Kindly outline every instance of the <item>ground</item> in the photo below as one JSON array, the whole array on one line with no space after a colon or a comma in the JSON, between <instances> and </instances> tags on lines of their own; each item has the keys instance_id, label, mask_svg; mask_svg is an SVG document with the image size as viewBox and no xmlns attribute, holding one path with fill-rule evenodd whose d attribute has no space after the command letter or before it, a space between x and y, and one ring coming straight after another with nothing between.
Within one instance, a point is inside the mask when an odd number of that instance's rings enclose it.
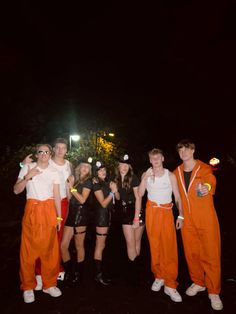
<instances>
[{"instance_id":1,"label":"ground","mask_svg":"<svg viewBox=\"0 0 236 314\"><path fill-rule=\"evenodd\" d=\"M104 257L106 267L113 281L111 286L104 288L97 285L93 279L93 270L92 257L94 245L94 235L92 226L88 231L86 241L86 255L85 282L76 288L64 288L62 296L58 298L53 298L40 291L35 292L36 300L33 304L24 304L22 294L19 288L19 250L21 226L20 219L12 221L5 215L4 220L0 222L1 252L0 267L1 283L0 287L1 307L1 313L6 314L37 314L41 313L46 314L133 314L146 313L150 314L163 313L190 313L194 314L205 313L214 313L210 306L210 302L205 291L194 297L189 297L184 293L190 282L184 257L180 232L177 230L177 235L179 251L179 264L178 289L183 298L183 302L178 304L172 301L162 290L154 293L150 289L153 279L150 269L150 256L148 242L145 231L142 241L142 247L140 265L140 285L132 286L127 283L126 263L127 259L124 239L118 219L114 218L107 241ZM234 204L230 196L235 192L232 184L226 182L220 184L215 199L216 208L221 226L222 246L222 290L221 295L224 305L223 313L235 313L236 309L236 248L235 244L236 234L236 229L234 225L235 215ZM21 207L22 202L18 202Z\"/></svg>"}]
</instances>

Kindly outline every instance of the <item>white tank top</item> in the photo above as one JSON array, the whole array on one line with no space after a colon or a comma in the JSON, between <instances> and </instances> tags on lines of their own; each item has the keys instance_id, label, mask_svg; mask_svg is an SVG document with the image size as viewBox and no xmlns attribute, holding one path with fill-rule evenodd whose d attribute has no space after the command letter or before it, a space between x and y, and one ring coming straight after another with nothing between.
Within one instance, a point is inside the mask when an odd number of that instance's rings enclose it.
<instances>
[{"instance_id":1,"label":"white tank top","mask_svg":"<svg viewBox=\"0 0 236 314\"><path fill-rule=\"evenodd\" d=\"M172 187L169 175L169 171L168 169L164 169L164 174L160 177L149 177L147 180L147 196L149 200L154 202L158 204L158 205L163 204L171 203L172 201Z\"/></svg>"},{"instance_id":2,"label":"white tank top","mask_svg":"<svg viewBox=\"0 0 236 314\"><path fill-rule=\"evenodd\" d=\"M50 166L51 165L58 170L59 174L60 182L60 194L62 199L66 197L66 182L67 178L71 175L71 169L70 164L68 160L65 160L65 161L64 165L59 165L55 163L51 158L49 161Z\"/></svg>"}]
</instances>

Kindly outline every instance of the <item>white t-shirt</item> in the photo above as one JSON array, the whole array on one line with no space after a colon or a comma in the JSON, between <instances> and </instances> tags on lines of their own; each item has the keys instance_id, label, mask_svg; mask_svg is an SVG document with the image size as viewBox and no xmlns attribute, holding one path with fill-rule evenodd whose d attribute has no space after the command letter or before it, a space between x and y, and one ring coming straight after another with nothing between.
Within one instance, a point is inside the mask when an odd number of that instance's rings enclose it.
<instances>
[{"instance_id":1,"label":"white t-shirt","mask_svg":"<svg viewBox=\"0 0 236 314\"><path fill-rule=\"evenodd\" d=\"M53 197L53 185L56 184L60 184L59 172L55 168L50 165L45 169L43 169L38 166L37 168L41 173L33 177L32 180L28 180L26 186L26 198L29 199L45 200L54 198ZM34 162L27 165L26 165L22 168L21 169L18 176L19 179L23 179L23 178L28 172L29 168L31 169L37 165L37 164L38 163Z\"/></svg>"},{"instance_id":2,"label":"white t-shirt","mask_svg":"<svg viewBox=\"0 0 236 314\"><path fill-rule=\"evenodd\" d=\"M71 175L71 171L70 162L67 160L66 159L64 165L59 165L55 163L51 158L49 161L50 166L51 165L58 170L59 174L60 182L60 192L61 198L65 198L67 196L66 189L66 182L67 178Z\"/></svg>"},{"instance_id":3,"label":"white t-shirt","mask_svg":"<svg viewBox=\"0 0 236 314\"><path fill-rule=\"evenodd\" d=\"M147 196L149 200L154 202L158 204L158 205L163 204L167 204L172 202L172 187L169 175L169 171L168 169L164 169L164 174L160 177L149 177L147 180Z\"/></svg>"}]
</instances>

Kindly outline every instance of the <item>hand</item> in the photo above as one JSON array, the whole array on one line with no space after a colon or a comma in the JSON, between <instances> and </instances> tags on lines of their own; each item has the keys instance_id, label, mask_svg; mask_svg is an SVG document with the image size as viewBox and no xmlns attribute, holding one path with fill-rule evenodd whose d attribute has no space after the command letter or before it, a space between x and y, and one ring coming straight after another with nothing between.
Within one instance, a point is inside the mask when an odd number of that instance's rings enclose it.
<instances>
[{"instance_id":1,"label":"hand","mask_svg":"<svg viewBox=\"0 0 236 314\"><path fill-rule=\"evenodd\" d=\"M57 221L57 226L56 224L57 232L59 232L61 228L61 221Z\"/></svg>"},{"instance_id":2,"label":"hand","mask_svg":"<svg viewBox=\"0 0 236 314\"><path fill-rule=\"evenodd\" d=\"M30 157L34 154L29 154L29 156L28 154L22 162L22 164L26 165L32 163L33 162L33 158Z\"/></svg>"},{"instance_id":3,"label":"hand","mask_svg":"<svg viewBox=\"0 0 236 314\"><path fill-rule=\"evenodd\" d=\"M25 176L26 179L29 180L33 178L35 176L41 173L41 171L36 167L38 167L36 164L36 166L30 169L28 166L29 169L28 172Z\"/></svg>"},{"instance_id":4,"label":"hand","mask_svg":"<svg viewBox=\"0 0 236 314\"><path fill-rule=\"evenodd\" d=\"M139 221L133 221L132 227L133 229L137 229L139 226Z\"/></svg>"},{"instance_id":5,"label":"hand","mask_svg":"<svg viewBox=\"0 0 236 314\"><path fill-rule=\"evenodd\" d=\"M113 193L116 193L118 191L117 186L117 184L115 182L111 181L110 184L110 188Z\"/></svg>"},{"instance_id":6,"label":"hand","mask_svg":"<svg viewBox=\"0 0 236 314\"><path fill-rule=\"evenodd\" d=\"M150 169L149 167L145 173L145 178L147 179L149 177L154 176L153 168L151 166Z\"/></svg>"},{"instance_id":7,"label":"hand","mask_svg":"<svg viewBox=\"0 0 236 314\"><path fill-rule=\"evenodd\" d=\"M177 218L176 223L176 229L178 230L182 228L183 226L184 220L180 218Z\"/></svg>"},{"instance_id":8,"label":"hand","mask_svg":"<svg viewBox=\"0 0 236 314\"><path fill-rule=\"evenodd\" d=\"M74 182L75 180L73 175L71 175L67 178L66 183L68 188L70 189L74 186Z\"/></svg>"}]
</instances>

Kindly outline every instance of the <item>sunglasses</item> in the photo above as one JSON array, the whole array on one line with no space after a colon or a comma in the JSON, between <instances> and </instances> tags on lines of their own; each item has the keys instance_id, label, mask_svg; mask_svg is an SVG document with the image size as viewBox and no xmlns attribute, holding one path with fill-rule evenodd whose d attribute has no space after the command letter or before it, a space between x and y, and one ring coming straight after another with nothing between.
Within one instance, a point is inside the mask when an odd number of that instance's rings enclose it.
<instances>
[{"instance_id":1,"label":"sunglasses","mask_svg":"<svg viewBox=\"0 0 236 314\"><path fill-rule=\"evenodd\" d=\"M41 150L37 152L37 154L44 155L45 154L46 155L50 154L50 151L47 151Z\"/></svg>"}]
</instances>

